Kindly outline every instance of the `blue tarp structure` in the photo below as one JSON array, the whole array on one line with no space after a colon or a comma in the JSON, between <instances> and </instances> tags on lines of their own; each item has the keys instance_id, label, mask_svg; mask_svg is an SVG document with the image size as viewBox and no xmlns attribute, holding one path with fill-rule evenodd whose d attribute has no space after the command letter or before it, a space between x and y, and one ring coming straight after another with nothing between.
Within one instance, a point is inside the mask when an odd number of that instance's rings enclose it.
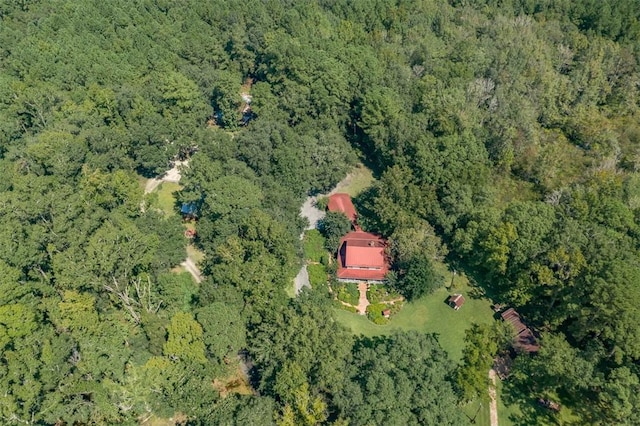
<instances>
[{"instance_id":1,"label":"blue tarp structure","mask_svg":"<svg viewBox=\"0 0 640 426\"><path fill-rule=\"evenodd\" d=\"M181 214L185 215L196 216L197 214L197 208L195 203L191 202L192 203L183 203L181 207Z\"/></svg>"}]
</instances>

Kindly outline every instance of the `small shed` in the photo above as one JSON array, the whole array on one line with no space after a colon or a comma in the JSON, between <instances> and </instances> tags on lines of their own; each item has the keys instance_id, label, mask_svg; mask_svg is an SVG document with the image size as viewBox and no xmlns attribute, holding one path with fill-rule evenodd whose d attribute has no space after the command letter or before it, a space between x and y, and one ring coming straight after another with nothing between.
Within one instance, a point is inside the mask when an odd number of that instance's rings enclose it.
<instances>
[{"instance_id":1,"label":"small shed","mask_svg":"<svg viewBox=\"0 0 640 426\"><path fill-rule=\"evenodd\" d=\"M188 220L198 219L197 218L197 209L196 204L192 202L193 203L183 203L181 207L181 213L183 217L183 219Z\"/></svg>"},{"instance_id":2,"label":"small shed","mask_svg":"<svg viewBox=\"0 0 640 426\"><path fill-rule=\"evenodd\" d=\"M465 303L465 298L460 294L454 294L449 297L448 302L449 306L453 308L455 310L459 310L461 306Z\"/></svg>"},{"instance_id":3,"label":"small shed","mask_svg":"<svg viewBox=\"0 0 640 426\"><path fill-rule=\"evenodd\" d=\"M391 314L391 310L390 309L386 309L382 311L382 314L384 318L389 318Z\"/></svg>"}]
</instances>

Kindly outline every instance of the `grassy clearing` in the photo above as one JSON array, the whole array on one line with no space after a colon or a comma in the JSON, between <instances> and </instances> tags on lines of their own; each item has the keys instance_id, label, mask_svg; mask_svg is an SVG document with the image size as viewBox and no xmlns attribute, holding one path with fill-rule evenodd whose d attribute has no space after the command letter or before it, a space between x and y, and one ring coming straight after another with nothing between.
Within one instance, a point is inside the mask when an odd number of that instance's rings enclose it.
<instances>
[{"instance_id":1,"label":"grassy clearing","mask_svg":"<svg viewBox=\"0 0 640 426\"><path fill-rule=\"evenodd\" d=\"M560 398L556 395L531 395L527 392L516 388L509 383L508 380L503 384L499 379L497 385L498 395L498 409L500 424L502 426L514 426L534 424L549 425L576 425L589 424L590 422L582 418L565 405L561 405L561 410L557 413L540 406L537 401L538 396L546 397L554 401L562 402Z\"/></svg>"},{"instance_id":2,"label":"grassy clearing","mask_svg":"<svg viewBox=\"0 0 640 426\"><path fill-rule=\"evenodd\" d=\"M464 333L474 323L492 323L493 319L493 312L490 307L492 303L486 298L477 294L477 288L471 287L465 276L456 273L451 288L443 287L438 289L434 293L412 302L406 302L402 310L392 318L388 325L380 326L373 324L365 317L351 314L340 309L335 312L337 320L349 329L355 334L362 334L369 337L379 335L389 334L394 330L414 330L426 333L436 333L443 348L455 363L461 361L464 344ZM454 292L463 294L467 302L457 312L449 307L445 302L449 295ZM445 282L450 286L452 273L447 270L446 265L436 266L441 272L445 272Z\"/></svg>"},{"instance_id":3,"label":"grassy clearing","mask_svg":"<svg viewBox=\"0 0 640 426\"><path fill-rule=\"evenodd\" d=\"M230 394L251 395L254 393L244 373L238 368L236 372L229 377L220 379L214 379L213 384L214 388L219 392L221 397L224 398Z\"/></svg>"},{"instance_id":4,"label":"grassy clearing","mask_svg":"<svg viewBox=\"0 0 640 426\"><path fill-rule=\"evenodd\" d=\"M293 281L291 285L286 287L285 289L285 293L288 297L292 299L296 297L295 282L294 284Z\"/></svg>"},{"instance_id":5,"label":"grassy clearing","mask_svg":"<svg viewBox=\"0 0 640 426\"><path fill-rule=\"evenodd\" d=\"M205 254L201 251L191 244L190 244L186 246L186 248L187 256L191 259L197 264L198 264L204 260L205 256Z\"/></svg>"},{"instance_id":6,"label":"grassy clearing","mask_svg":"<svg viewBox=\"0 0 640 426\"><path fill-rule=\"evenodd\" d=\"M176 266L170 270L171 273L182 274L180 273L185 273L187 272L185 268L181 265L177 265L179 266Z\"/></svg>"},{"instance_id":7,"label":"grassy clearing","mask_svg":"<svg viewBox=\"0 0 640 426\"><path fill-rule=\"evenodd\" d=\"M372 185L375 180L372 171L362 164L358 164L354 168L342 182L337 185L335 192L347 193L352 197L356 196Z\"/></svg>"},{"instance_id":8,"label":"grassy clearing","mask_svg":"<svg viewBox=\"0 0 640 426\"><path fill-rule=\"evenodd\" d=\"M139 175L137 175L137 181L139 185L143 192L145 191L147 183L148 183L149 179L143 176Z\"/></svg>"},{"instance_id":9,"label":"grassy clearing","mask_svg":"<svg viewBox=\"0 0 640 426\"><path fill-rule=\"evenodd\" d=\"M172 216L177 214L175 203L176 201L175 192L180 190L181 188L180 184L169 182L164 182L158 186L157 192L158 198L157 197L158 208L163 211L166 216Z\"/></svg>"},{"instance_id":10,"label":"grassy clearing","mask_svg":"<svg viewBox=\"0 0 640 426\"><path fill-rule=\"evenodd\" d=\"M499 421L501 426L510 426L515 425L514 420L522 417L522 412L517 404L505 404L505 400L504 396L505 388L501 380L497 378L496 382L497 386L498 404L498 413Z\"/></svg>"},{"instance_id":11,"label":"grassy clearing","mask_svg":"<svg viewBox=\"0 0 640 426\"><path fill-rule=\"evenodd\" d=\"M328 253L324 246L325 240L318 230L314 229L305 232L303 242L304 258L309 262L321 262L323 257L327 257Z\"/></svg>"},{"instance_id":12,"label":"grassy clearing","mask_svg":"<svg viewBox=\"0 0 640 426\"><path fill-rule=\"evenodd\" d=\"M484 400L477 399L462 406L461 409L464 415L469 419L474 419L476 425L481 426L490 426L490 404L488 399ZM507 423L503 423L502 418L499 417L499 425L502 426Z\"/></svg>"}]
</instances>

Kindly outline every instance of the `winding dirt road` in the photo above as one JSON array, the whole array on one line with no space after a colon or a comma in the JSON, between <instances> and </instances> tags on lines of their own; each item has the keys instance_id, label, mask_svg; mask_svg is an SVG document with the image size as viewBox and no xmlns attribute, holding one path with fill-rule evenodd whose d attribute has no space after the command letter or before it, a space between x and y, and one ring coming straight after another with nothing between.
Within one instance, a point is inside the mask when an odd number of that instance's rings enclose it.
<instances>
[{"instance_id":1,"label":"winding dirt road","mask_svg":"<svg viewBox=\"0 0 640 426\"><path fill-rule=\"evenodd\" d=\"M496 372L492 368L489 372L489 376L490 382L489 386L490 408L490 422L491 426L498 426L498 412L497 405L496 382Z\"/></svg>"},{"instance_id":2,"label":"winding dirt road","mask_svg":"<svg viewBox=\"0 0 640 426\"><path fill-rule=\"evenodd\" d=\"M148 194L156 190L159 185L163 182L168 182L177 183L181 180L180 167L184 166L188 166L188 160L183 161L178 161L174 162L174 166L160 177L158 178L149 179L146 184L144 193ZM194 260L188 257L181 264L187 272L189 272L197 283L201 283L203 279L202 275Z\"/></svg>"}]
</instances>

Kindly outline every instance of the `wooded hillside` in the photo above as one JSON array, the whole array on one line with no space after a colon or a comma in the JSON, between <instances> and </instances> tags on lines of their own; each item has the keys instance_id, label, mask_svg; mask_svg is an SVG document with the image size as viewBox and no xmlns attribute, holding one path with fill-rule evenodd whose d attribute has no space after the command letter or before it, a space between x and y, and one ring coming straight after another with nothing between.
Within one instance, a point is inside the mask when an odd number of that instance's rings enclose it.
<instances>
[{"instance_id":1,"label":"wooded hillside","mask_svg":"<svg viewBox=\"0 0 640 426\"><path fill-rule=\"evenodd\" d=\"M367 163L379 180L356 200L362 226L400 243L394 254L399 273L437 253L473 278L496 301L516 307L542 335L540 355L517 358L512 381L534 397L548 391L560 396L586 424L633 424L640 411L640 124L640 7L636 1L456 0L287 1L41 0L0 0L0 390L0 424L136 424L172 416L189 424L287 425L464 424L451 363L433 335L398 333L374 339L351 335L332 319L330 297L318 288L293 299L285 294L301 262L299 207L306 195L330 190L358 160ZM191 202L200 209L196 246L205 253L202 284L173 270L185 257L184 228L178 215L168 216L153 207L139 182L169 169L174 160L189 157L176 207ZM237 373L240 350L252 366L253 395L225 395L213 383ZM252 95L250 120L243 122L243 91Z\"/></svg>"}]
</instances>

